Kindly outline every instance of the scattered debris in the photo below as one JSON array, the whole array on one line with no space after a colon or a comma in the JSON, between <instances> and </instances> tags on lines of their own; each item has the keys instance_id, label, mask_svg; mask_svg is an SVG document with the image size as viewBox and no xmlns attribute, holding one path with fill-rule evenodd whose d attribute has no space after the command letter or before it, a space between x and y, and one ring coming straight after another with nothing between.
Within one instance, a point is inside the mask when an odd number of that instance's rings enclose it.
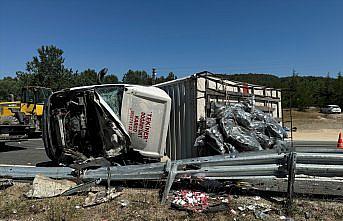
<instances>
[{"instance_id":1,"label":"scattered debris","mask_svg":"<svg viewBox=\"0 0 343 221\"><path fill-rule=\"evenodd\" d=\"M257 201L261 199L261 197L259 196L255 196L254 199L255 200Z\"/></svg>"},{"instance_id":2,"label":"scattered debris","mask_svg":"<svg viewBox=\"0 0 343 221\"><path fill-rule=\"evenodd\" d=\"M255 203L253 204L252 204L240 206L237 207L240 212L245 212L241 214L244 214L249 211L253 212L254 215L256 219L266 220L269 216L269 212L277 209L271 208L271 205L263 203ZM252 198L255 200L259 200L262 198L256 197Z\"/></svg>"},{"instance_id":3,"label":"scattered debris","mask_svg":"<svg viewBox=\"0 0 343 221\"><path fill-rule=\"evenodd\" d=\"M237 215L237 212L233 209L231 209L230 212L231 214L236 215Z\"/></svg>"},{"instance_id":4,"label":"scattered debris","mask_svg":"<svg viewBox=\"0 0 343 221\"><path fill-rule=\"evenodd\" d=\"M41 174L37 174L34 179L33 182L32 189L24 195L29 198L44 198L58 196L60 195L71 188L76 186L76 184L74 181L66 180L57 180L49 178Z\"/></svg>"},{"instance_id":5,"label":"scattered debris","mask_svg":"<svg viewBox=\"0 0 343 221\"><path fill-rule=\"evenodd\" d=\"M269 215L268 214L269 211L271 211L271 209L267 209L265 210L255 210L254 213L256 219L260 219L264 220L264 219L268 218Z\"/></svg>"},{"instance_id":6,"label":"scattered debris","mask_svg":"<svg viewBox=\"0 0 343 221\"><path fill-rule=\"evenodd\" d=\"M95 193L89 192L88 196L85 200L83 207L88 207L98 205L109 201L114 199L122 194L122 192L115 192L118 191L114 188L111 189L107 191L102 191Z\"/></svg>"},{"instance_id":7,"label":"scattered debris","mask_svg":"<svg viewBox=\"0 0 343 221\"><path fill-rule=\"evenodd\" d=\"M280 216L280 220L290 221L294 221L294 219L290 217L282 216Z\"/></svg>"},{"instance_id":8,"label":"scattered debris","mask_svg":"<svg viewBox=\"0 0 343 221\"><path fill-rule=\"evenodd\" d=\"M305 214L305 219L310 219L311 217L311 213L309 212L305 212L304 216Z\"/></svg>"},{"instance_id":9,"label":"scattered debris","mask_svg":"<svg viewBox=\"0 0 343 221\"><path fill-rule=\"evenodd\" d=\"M171 207L180 210L182 210L194 212L202 212L209 213L221 211L230 209L228 207L228 203L229 201L227 197L219 196L217 195L212 197L207 193L199 191L187 190L181 190L179 191L175 191L171 200ZM230 212L235 213L235 210Z\"/></svg>"},{"instance_id":10,"label":"scattered debris","mask_svg":"<svg viewBox=\"0 0 343 221\"><path fill-rule=\"evenodd\" d=\"M201 212L206 209L208 208L209 204L208 202L209 198L208 194L207 194L203 192L196 192L189 190L180 190L182 191L178 191L174 192L174 194L171 206L174 208L189 210L195 212Z\"/></svg>"},{"instance_id":11,"label":"scattered debris","mask_svg":"<svg viewBox=\"0 0 343 221\"><path fill-rule=\"evenodd\" d=\"M71 195L78 192L83 192L88 191L93 187L96 185L100 184L101 180L101 178L94 180L89 182L80 184L72 187L61 194L61 195L66 196Z\"/></svg>"},{"instance_id":12,"label":"scattered debris","mask_svg":"<svg viewBox=\"0 0 343 221\"><path fill-rule=\"evenodd\" d=\"M103 157L99 157L95 158L91 157L86 160L80 163L74 163L69 165L69 167L70 167L77 170L82 170L90 168L107 167L111 166L111 162L106 159Z\"/></svg>"},{"instance_id":13,"label":"scattered debris","mask_svg":"<svg viewBox=\"0 0 343 221\"><path fill-rule=\"evenodd\" d=\"M126 207L131 203L127 200L123 199L124 200L120 200L119 203L121 206L122 207Z\"/></svg>"}]
</instances>

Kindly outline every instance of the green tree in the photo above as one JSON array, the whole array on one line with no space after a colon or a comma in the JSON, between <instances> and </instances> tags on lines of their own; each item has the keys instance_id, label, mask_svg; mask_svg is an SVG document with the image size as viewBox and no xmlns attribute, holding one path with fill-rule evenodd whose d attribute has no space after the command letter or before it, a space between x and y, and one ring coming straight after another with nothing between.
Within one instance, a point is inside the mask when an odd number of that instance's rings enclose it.
<instances>
[{"instance_id":1,"label":"green tree","mask_svg":"<svg viewBox=\"0 0 343 221\"><path fill-rule=\"evenodd\" d=\"M20 82L21 86L28 85L34 85L48 87L52 88L54 91L73 86L73 74L72 70L65 67L64 63L65 59L62 56L64 52L60 49L55 46L52 45L48 46L43 46L37 50L39 55L33 57L32 61L27 62L26 67L26 72L17 71L17 76Z\"/></svg>"},{"instance_id":2,"label":"green tree","mask_svg":"<svg viewBox=\"0 0 343 221\"><path fill-rule=\"evenodd\" d=\"M342 109L343 107L343 78L341 73L340 71L337 75L337 78L333 86L334 92L334 103L339 105Z\"/></svg>"},{"instance_id":3,"label":"green tree","mask_svg":"<svg viewBox=\"0 0 343 221\"><path fill-rule=\"evenodd\" d=\"M177 77L173 72L169 72L166 78L166 81L169 81L177 79Z\"/></svg>"},{"instance_id":4,"label":"green tree","mask_svg":"<svg viewBox=\"0 0 343 221\"><path fill-rule=\"evenodd\" d=\"M97 84L97 73L96 71L91 69L87 69L79 74L74 74L74 85L72 86L84 86Z\"/></svg>"},{"instance_id":5,"label":"green tree","mask_svg":"<svg viewBox=\"0 0 343 221\"><path fill-rule=\"evenodd\" d=\"M157 84L173 80L177 79L177 77L173 72L169 72L167 76L168 77L161 76L156 78L155 83Z\"/></svg>"},{"instance_id":6,"label":"green tree","mask_svg":"<svg viewBox=\"0 0 343 221\"><path fill-rule=\"evenodd\" d=\"M20 91L19 84L18 86L18 81L16 78L8 77L4 77L4 78L0 80L0 101L8 101L9 99L9 95L12 94L16 97L19 95Z\"/></svg>"},{"instance_id":7,"label":"green tree","mask_svg":"<svg viewBox=\"0 0 343 221\"><path fill-rule=\"evenodd\" d=\"M112 74L111 75L107 75L104 77L103 84L114 84L118 83L118 77L116 75Z\"/></svg>"},{"instance_id":8,"label":"green tree","mask_svg":"<svg viewBox=\"0 0 343 221\"><path fill-rule=\"evenodd\" d=\"M124 74L122 81L124 83L129 84L146 85L151 85L152 81L152 79L150 75L148 75L146 71L142 70L143 71L138 70L134 71L133 70L129 70L128 72Z\"/></svg>"},{"instance_id":9,"label":"green tree","mask_svg":"<svg viewBox=\"0 0 343 221\"><path fill-rule=\"evenodd\" d=\"M328 105L329 104L333 104L334 102L334 79L332 79L328 73L326 77L322 79L316 92L316 96L318 96L318 106Z\"/></svg>"},{"instance_id":10,"label":"green tree","mask_svg":"<svg viewBox=\"0 0 343 221\"><path fill-rule=\"evenodd\" d=\"M95 70L91 69L87 69L79 74L74 74L74 86L83 86L99 84L97 82L97 73ZM106 75L104 78L102 83L105 84L111 84L118 83L118 79L116 75L112 74L110 75Z\"/></svg>"}]
</instances>

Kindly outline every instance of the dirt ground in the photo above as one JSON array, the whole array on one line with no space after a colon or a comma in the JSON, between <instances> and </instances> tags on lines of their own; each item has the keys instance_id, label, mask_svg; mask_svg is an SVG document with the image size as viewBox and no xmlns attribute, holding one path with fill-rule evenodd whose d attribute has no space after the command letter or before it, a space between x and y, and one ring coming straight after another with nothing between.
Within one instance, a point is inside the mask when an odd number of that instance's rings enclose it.
<instances>
[{"instance_id":1,"label":"dirt ground","mask_svg":"<svg viewBox=\"0 0 343 221\"><path fill-rule=\"evenodd\" d=\"M319 113L319 109L315 108L312 108L305 111L300 111L292 110L293 126L297 128L297 131L293 133L294 140L317 141L337 141L339 132L343 129L343 114L325 114ZM284 118L286 121L290 120L289 110L285 110L284 114ZM286 126L290 127L289 122Z\"/></svg>"},{"instance_id":2,"label":"dirt ground","mask_svg":"<svg viewBox=\"0 0 343 221\"><path fill-rule=\"evenodd\" d=\"M169 204L163 205L159 204L158 190L154 189L136 189L128 188L123 190L123 194L117 198L109 202L99 205L93 207L83 208L82 205L86 196L82 195L65 197L57 197L45 199L27 199L22 195L30 189L30 184L17 184L0 192L0 220L104 220L208 220L257 220L256 215L261 211L265 211L264 220L285 220L286 217L283 205L279 202L280 198L274 202L255 196L244 196L228 195L228 200L227 207L224 211L212 213L202 213L181 211L171 208ZM333 202L324 199L320 201L312 200L303 200L297 199L292 210L294 220L343 220L343 203ZM127 206L120 205L124 202Z\"/></svg>"}]
</instances>

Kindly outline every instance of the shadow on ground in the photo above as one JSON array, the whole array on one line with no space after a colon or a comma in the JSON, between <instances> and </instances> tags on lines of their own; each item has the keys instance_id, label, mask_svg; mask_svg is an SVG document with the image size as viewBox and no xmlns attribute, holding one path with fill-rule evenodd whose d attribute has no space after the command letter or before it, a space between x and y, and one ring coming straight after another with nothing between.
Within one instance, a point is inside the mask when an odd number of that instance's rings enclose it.
<instances>
[{"instance_id":1,"label":"shadow on ground","mask_svg":"<svg viewBox=\"0 0 343 221\"><path fill-rule=\"evenodd\" d=\"M23 150L27 149L27 148L16 146L11 146L4 144L6 145L1 145L0 143L0 152L5 152L16 151Z\"/></svg>"},{"instance_id":2,"label":"shadow on ground","mask_svg":"<svg viewBox=\"0 0 343 221\"><path fill-rule=\"evenodd\" d=\"M36 167L55 167L60 166L58 164L52 161L48 161L44 162L40 162L36 164Z\"/></svg>"}]
</instances>

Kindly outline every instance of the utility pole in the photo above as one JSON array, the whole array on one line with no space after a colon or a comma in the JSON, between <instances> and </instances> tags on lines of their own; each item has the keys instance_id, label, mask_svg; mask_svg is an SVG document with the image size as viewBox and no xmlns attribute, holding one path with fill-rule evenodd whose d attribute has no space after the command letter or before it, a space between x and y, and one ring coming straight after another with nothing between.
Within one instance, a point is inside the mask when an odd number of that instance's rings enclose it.
<instances>
[{"instance_id":1,"label":"utility pole","mask_svg":"<svg viewBox=\"0 0 343 221\"><path fill-rule=\"evenodd\" d=\"M156 84L155 83L156 77L157 72L156 74L156 68L152 68L152 85Z\"/></svg>"}]
</instances>

